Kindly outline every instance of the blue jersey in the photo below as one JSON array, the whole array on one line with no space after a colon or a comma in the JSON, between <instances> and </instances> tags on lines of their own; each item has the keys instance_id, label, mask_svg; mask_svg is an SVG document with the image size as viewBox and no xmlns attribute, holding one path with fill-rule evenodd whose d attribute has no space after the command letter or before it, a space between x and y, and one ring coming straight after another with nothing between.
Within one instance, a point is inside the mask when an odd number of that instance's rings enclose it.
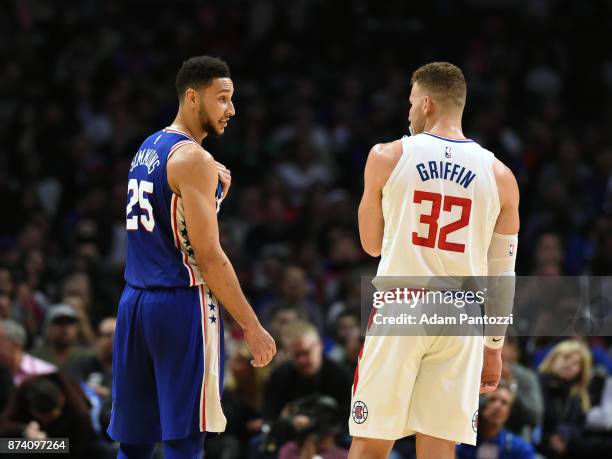
<instances>
[{"instance_id":1,"label":"blue jersey","mask_svg":"<svg viewBox=\"0 0 612 459\"><path fill-rule=\"evenodd\" d=\"M128 177L128 198L126 211L127 247L125 281L133 287L145 289L193 287L204 283L188 237L184 216L182 199L170 189L167 178L167 161L178 147L191 143L198 143L186 133L175 129L166 128L151 135L143 142L132 161ZM219 182L216 193L217 209L221 199L221 186Z\"/></svg>"}]
</instances>

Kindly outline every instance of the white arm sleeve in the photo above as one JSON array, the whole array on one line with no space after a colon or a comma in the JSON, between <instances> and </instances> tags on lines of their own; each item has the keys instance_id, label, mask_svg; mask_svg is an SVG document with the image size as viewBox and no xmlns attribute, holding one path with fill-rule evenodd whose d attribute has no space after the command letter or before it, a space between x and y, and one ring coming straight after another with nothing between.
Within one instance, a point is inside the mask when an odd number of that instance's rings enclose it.
<instances>
[{"instance_id":1,"label":"white arm sleeve","mask_svg":"<svg viewBox=\"0 0 612 459\"><path fill-rule=\"evenodd\" d=\"M518 242L518 234L512 235L493 234L487 255L488 263L487 298L485 305L485 315L492 317L509 317L512 313L515 289L515 266ZM485 346L495 349L502 347L507 325L487 325L485 329Z\"/></svg>"}]
</instances>

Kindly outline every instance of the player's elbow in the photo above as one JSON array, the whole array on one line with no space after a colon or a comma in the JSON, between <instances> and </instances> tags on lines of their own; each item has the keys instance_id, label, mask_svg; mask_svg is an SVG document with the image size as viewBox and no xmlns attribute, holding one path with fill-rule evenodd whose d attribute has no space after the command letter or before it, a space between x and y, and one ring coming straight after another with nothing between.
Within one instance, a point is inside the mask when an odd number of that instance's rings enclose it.
<instances>
[{"instance_id":1,"label":"player's elbow","mask_svg":"<svg viewBox=\"0 0 612 459\"><path fill-rule=\"evenodd\" d=\"M198 247L194 247L195 255L198 265L203 273L217 269L219 264L224 262L223 252L220 244L205 244Z\"/></svg>"},{"instance_id":2,"label":"player's elbow","mask_svg":"<svg viewBox=\"0 0 612 459\"><path fill-rule=\"evenodd\" d=\"M361 242L363 250L369 255L373 257L379 257L381 254L381 244L371 241L366 241L366 240L362 238Z\"/></svg>"}]
</instances>

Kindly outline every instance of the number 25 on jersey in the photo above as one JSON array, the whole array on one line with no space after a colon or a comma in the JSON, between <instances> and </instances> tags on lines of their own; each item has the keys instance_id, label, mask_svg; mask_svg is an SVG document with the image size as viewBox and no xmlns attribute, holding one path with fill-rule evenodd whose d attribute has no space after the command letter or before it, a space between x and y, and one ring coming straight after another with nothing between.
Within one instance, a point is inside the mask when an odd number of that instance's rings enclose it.
<instances>
[{"instance_id":1,"label":"number 25 on jersey","mask_svg":"<svg viewBox=\"0 0 612 459\"><path fill-rule=\"evenodd\" d=\"M147 232L153 232L155 225L153 213L153 209L149 200L148 195L153 193L154 183L142 180L141 182L133 178L128 181L128 191L129 201L127 205L126 212L127 219L126 222L126 227L128 231L133 231L138 229L139 221ZM141 213L133 209L137 203Z\"/></svg>"},{"instance_id":2,"label":"number 25 on jersey","mask_svg":"<svg viewBox=\"0 0 612 459\"><path fill-rule=\"evenodd\" d=\"M472 203L471 199L447 195L444 196L438 193L415 190L414 194L413 203L418 204L425 202L431 202L431 210L429 214L421 214L419 222L428 225L428 233L426 237L419 236L417 232L412 232L412 242L416 245L432 248L436 247L436 240L438 249L463 253L465 250L465 244L456 243L447 241L447 236L451 233L456 231L468 225L470 217ZM442 207L444 212L450 212L455 205L461 208L461 214L459 219L440 228L438 234L438 221Z\"/></svg>"}]
</instances>

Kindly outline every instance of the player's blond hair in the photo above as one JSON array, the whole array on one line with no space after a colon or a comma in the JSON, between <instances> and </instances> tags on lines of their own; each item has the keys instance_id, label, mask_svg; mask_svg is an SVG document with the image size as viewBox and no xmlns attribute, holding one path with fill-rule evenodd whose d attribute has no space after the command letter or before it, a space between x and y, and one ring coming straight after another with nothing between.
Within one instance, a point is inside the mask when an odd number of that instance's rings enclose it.
<instances>
[{"instance_id":1,"label":"player's blond hair","mask_svg":"<svg viewBox=\"0 0 612 459\"><path fill-rule=\"evenodd\" d=\"M581 358L581 370L578 379L571 389L571 394L576 395L580 398L582 407L585 412L590 408L590 400L588 388L592 372L592 357L590 352L586 345L579 341L575 340L566 340L555 345L542 362L538 368L541 373L550 374L554 374L552 367L555 359L562 354L567 354L578 353Z\"/></svg>"},{"instance_id":2,"label":"player's blond hair","mask_svg":"<svg viewBox=\"0 0 612 459\"><path fill-rule=\"evenodd\" d=\"M467 89L466 81L463 73L459 67L447 62L432 62L418 68L412 75L411 80L411 84L418 83L421 88L430 93L433 98L443 103L456 108L462 109L465 105Z\"/></svg>"}]
</instances>

